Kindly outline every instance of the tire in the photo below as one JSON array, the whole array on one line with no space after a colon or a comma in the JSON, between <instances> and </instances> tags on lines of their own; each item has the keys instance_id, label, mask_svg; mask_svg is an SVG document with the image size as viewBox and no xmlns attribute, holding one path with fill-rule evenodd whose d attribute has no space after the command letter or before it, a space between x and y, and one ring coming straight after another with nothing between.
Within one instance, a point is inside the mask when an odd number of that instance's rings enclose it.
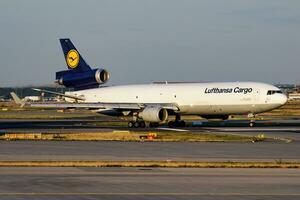
<instances>
[{"instance_id":1,"label":"tire","mask_svg":"<svg viewBox=\"0 0 300 200\"><path fill-rule=\"evenodd\" d=\"M168 123L168 127L171 128L175 127L174 126L174 121L169 121Z\"/></svg>"},{"instance_id":2,"label":"tire","mask_svg":"<svg viewBox=\"0 0 300 200\"><path fill-rule=\"evenodd\" d=\"M140 127L140 123L136 121L136 122L133 123L134 128L139 128Z\"/></svg>"},{"instance_id":3,"label":"tire","mask_svg":"<svg viewBox=\"0 0 300 200\"><path fill-rule=\"evenodd\" d=\"M131 121L129 122L128 123L128 128L132 128L133 126L133 122Z\"/></svg>"},{"instance_id":4,"label":"tire","mask_svg":"<svg viewBox=\"0 0 300 200\"><path fill-rule=\"evenodd\" d=\"M180 121L179 123L179 127L185 127L186 125L185 121Z\"/></svg>"},{"instance_id":5,"label":"tire","mask_svg":"<svg viewBox=\"0 0 300 200\"><path fill-rule=\"evenodd\" d=\"M139 123L139 127L144 128L146 127L146 125L144 121L140 121Z\"/></svg>"},{"instance_id":6,"label":"tire","mask_svg":"<svg viewBox=\"0 0 300 200\"><path fill-rule=\"evenodd\" d=\"M254 127L255 126L255 122L250 122L249 125L250 127Z\"/></svg>"}]
</instances>

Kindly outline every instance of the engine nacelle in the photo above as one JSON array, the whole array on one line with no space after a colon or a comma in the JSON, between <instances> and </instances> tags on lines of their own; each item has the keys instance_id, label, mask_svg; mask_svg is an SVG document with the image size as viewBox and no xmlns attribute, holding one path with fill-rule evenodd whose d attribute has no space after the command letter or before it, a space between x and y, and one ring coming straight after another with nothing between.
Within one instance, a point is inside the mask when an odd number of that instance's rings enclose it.
<instances>
[{"instance_id":1,"label":"engine nacelle","mask_svg":"<svg viewBox=\"0 0 300 200\"><path fill-rule=\"evenodd\" d=\"M86 89L95 88L102 84L106 83L109 79L109 74L106 70L102 69L91 69L93 70L85 71L79 71L73 70L61 71L56 73L56 82L61 85L63 85L68 88L82 89Z\"/></svg>"},{"instance_id":2,"label":"engine nacelle","mask_svg":"<svg viewBox=\"0 0 300 200\"><path fill-rule=\"evenodd\" d=\"M151 106L147 106L137 115L140 117L145 121L150 122L162 122L166 121L168 117L168 113L166 109L159 107Z\"/></svg>"}]
</instances>

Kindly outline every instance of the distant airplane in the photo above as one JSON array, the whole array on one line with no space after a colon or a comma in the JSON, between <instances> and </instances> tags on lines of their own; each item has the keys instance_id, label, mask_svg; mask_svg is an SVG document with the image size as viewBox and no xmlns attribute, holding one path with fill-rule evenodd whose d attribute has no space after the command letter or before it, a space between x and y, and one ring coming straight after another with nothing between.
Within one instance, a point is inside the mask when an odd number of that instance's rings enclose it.
<instances>
[{"instance_id":1,"label":"distant airplane","mask_svg":"<svg viewBox=\"0 0 300 200\"><path fill-rule=\"evenodd\" d=\"M17 96L15 92L12 92L10 93L16 103L20 104L24 104L24 106L26 102L36 102L41 100L41 97L39 96L27 96L22 99L21 99Z\"/></svg>"},{"instance_id":2,"label":"distant airplane","mask_svg":"<svg viewBox=\"0 0 300 200\"><path fill-rule=\"evenodd\" d=\"M129 85L102 87L98 86L105 83L109 80L109 73L104 69L92 69L85 61L72 43L70 39L60 39L60 41L67 65L68 70L62 71L56 73L56 82L68 88L75 88L73 92L60 93L38 89L35 90L54 94L64 96L68 103L40 104L32 103L31 106L37 107L60 108L80 108L97 109L97 113L113 116L130 116L131 120L128 123L128 127L144 127L149 123L149 127L156 127L161 123L168 122L169 127L185 127L185 122L181 120L181 116L186 115L197 115L207 119L219 119L226 120L231 114L247 114L250 118L259 113L266 112L284 105L287 101L287 96L278 88L269 84L253 82L223 82L201 83L175 83L161 82L150 84ZM175 121L168 121L171 115L175 116ZM254 126L254 121L250 120L250 126Z\"/></svg>"},{"instance_id":3,"label":"distant airplane","mask_svg":"<svg viewBox=\"0 0 300 200\"><path fill-rule=\"evenodd\" d=\"M27 101L36 102L41 100L41 97L39 96L28 96L24 97L24 100Z\"/></svg>"}]
</instances>

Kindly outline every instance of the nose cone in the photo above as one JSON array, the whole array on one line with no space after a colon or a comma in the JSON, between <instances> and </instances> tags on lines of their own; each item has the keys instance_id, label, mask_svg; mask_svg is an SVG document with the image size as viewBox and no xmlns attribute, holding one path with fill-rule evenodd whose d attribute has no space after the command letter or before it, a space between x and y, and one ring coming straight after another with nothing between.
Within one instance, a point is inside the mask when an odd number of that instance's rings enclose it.
<instances>
[{"instance_id":1,"label":"nose cone","mask_svg":"<svg viewBox=\"0 0 300 200\"><path fill-rule=\"evenodd\" d=\"M285 94L282 94L280 98L280 104L283 105L287 102L288 98Z\"/></svg>"}]
</instances>

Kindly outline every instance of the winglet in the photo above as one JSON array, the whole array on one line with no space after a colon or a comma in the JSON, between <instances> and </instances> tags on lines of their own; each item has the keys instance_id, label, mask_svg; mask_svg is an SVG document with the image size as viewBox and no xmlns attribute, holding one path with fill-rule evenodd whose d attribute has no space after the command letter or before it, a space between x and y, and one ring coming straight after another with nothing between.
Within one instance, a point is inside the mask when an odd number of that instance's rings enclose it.
<instances>
[{"instance_id":1,"label":"winglet","mask_svg":"<svg viewBox=\"0 0 300 200\"><path fill-rule=\"evenodd\" d=\"M16 104L21 106L22 108L25 104L25 101L20 99L15 92L12 92L10 93L13 99Z\"/></svg>"}]
</instances>

